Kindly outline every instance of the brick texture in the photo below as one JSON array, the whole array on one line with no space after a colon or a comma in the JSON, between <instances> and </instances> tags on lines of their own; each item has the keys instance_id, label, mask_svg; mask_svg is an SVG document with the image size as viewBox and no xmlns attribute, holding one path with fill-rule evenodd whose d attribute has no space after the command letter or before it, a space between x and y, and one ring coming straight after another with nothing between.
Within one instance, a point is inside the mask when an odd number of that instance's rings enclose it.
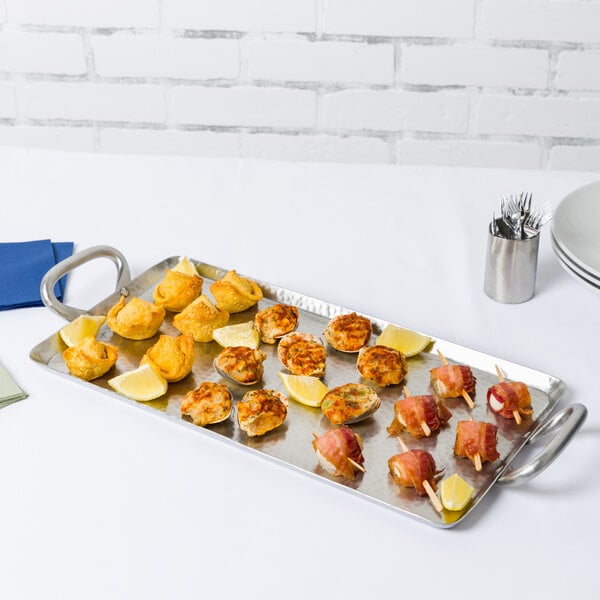
<instances>
[{"instance_id":1,"label":"brick texture","mask_svg":"<svg viewBox=\"0 0 600 600\"><path fill-rule=\"evenodd\" d=\"M15 89L14 85L10 83L0 82L0 118L14 118L17 114L17 106L16 102Z\"/></svg>"},{"instance_id":2,"label":"brick texture","mask_svg":"<svg viewBox=\"0 0 600 600\"><path fill-rule=\"evenodd\" d=\"M557 85L560 89L571 90L583 90L600 91L600 51L590 51L586 52L578 51L567 51L561 53L558 60Z\"/></svg>"}]
</instances>

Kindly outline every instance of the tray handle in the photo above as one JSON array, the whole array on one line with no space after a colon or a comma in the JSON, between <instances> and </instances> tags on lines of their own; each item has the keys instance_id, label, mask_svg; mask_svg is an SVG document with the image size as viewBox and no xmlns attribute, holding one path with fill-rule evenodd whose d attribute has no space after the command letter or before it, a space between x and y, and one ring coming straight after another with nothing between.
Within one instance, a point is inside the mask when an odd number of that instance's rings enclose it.
<instances>
[{"instance_id":1,"label":"tray handle","mask_svg":"<svg viewBox=\"0 0 600 600\"><path fill-rule=\"evenodd\" d=\"M70 321L87 312L81 309L70 307L59 301L54 292L54 286L60 278L75 268L96 258L105 257L110 259L115 265L117 269L117 277L116 290L118 291L131 281L129 265L123 254L113 247L103 245L88 248L77 253L60 262L48 270L40 283L40 293L43 304L57 314Z\"/></svg>"},{"instance_id":2,"label":"tray handle","mask_svg":"<svg viewBox=\"0 0 600 600\"><path fill-rule=\"evenodd\" d=\"M538 438L557 429L559 430L542 451L529 462L518 468L510 470L498 479L497 483L507 485L521 485L532 479L548 467L564 449L582 425L587 416L587 409L584 405L576 403L566 407L542 423L529 439L527 443L532 443Z\"/></svg>"}]
</instances>

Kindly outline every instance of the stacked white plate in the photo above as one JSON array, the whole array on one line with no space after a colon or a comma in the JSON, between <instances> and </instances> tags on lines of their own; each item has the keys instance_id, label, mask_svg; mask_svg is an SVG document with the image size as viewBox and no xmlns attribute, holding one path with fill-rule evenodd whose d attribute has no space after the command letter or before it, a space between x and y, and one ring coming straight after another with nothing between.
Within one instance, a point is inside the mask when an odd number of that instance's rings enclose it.
<instances>
[{"instance_id":1,"label":"stacked white plate","mask_svg":"<svg viewBox=\"0 0 600 600\"><path fill-rule=\"evenodd\" d=\"M564 198L558 206L554 214L552 229L552 246L561 264L572 276L595 289L600 291L600 181L594 182L576 190Z\"/></svg>"}]
</instances>

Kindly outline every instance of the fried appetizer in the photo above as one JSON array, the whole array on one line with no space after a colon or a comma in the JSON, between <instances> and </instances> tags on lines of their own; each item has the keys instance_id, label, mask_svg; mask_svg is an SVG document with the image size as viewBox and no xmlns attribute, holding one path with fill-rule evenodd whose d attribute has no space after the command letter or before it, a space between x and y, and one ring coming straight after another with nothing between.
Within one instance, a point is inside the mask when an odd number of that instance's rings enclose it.
<instances>
[{"instance_id":1,"label":"fried appetizer","mask_svg":"<svg viewBox=\"0 0 600 600\"><path fill-rule=\"evenodd\" d=\"M438 401L431 395L423 395L419 396L408 396L397 401L394 405L394 417L391 423L387 428L387 432L394 437L401 432L406 431L416 438L428 437L432 432L436 432L444 426L452 416L450 412L442 403Z\"/></svg>"},{"instance_id":2,"label":"fried appetizer","mask_svg":"<svg viewBox=\"0 0 600 600\"><path fill-rule=\"evenodd\" d=\"M356 352L368 343L370 338L372 329L370 320L354 312L349 314L341 315L331 319L323 333L325 340L334 348L340 351L347 352Z\"/></svg>"},{"instance_id":3,"label":"fried appetizer","mask_svg":"<svg viewBox=\"0 0 600 600\"><path fill-rule=\"evenodd\" d=\"M298 309L292 306L280 303L268 307L260 311L255 315L254 322L254 326L260 334L262 341L269 344L274 344L277 339L295 330L297 326L299 316Z\"/></svg>"},{"instance_id":4,"label":"fried appetizer","mask_svg":"<svg viewBox=\"0 0 600 600\"><path fill-rule=\"evenodd\" d=\"M507 419L515 419L517 415L529 415L533 413L531 406L531 397L529 389L525 383L515 381L511 382L503 381L490 387L487 392L487 401L490 408L493 412Z\"/></svg>"},{"instance_id":5,"label":"fried appetizer","mask_svg":"<svg viewBox=\"0 0 600 600\"><path fill-rule=\"evenodd\" d=\"M313 448L316 454L319 463L324 470L334 476L340 476L354 482L357 471L363 472L364 458L362 452L363 443L360 435L356 434L348 427L339 428L331 429L324 434L315 438L312 443Z\"/></svg>"},{"instance_id":6,"label":"fried appetizer","mask_svg":"<svg viewBox=\"0 0 600 600\"><path fill-rule=\"evenodd\" d=\"M226 420L232 412L232 395L229 389L225 385L211 382L203 382L194 390L190 390L183 398L181 404L181 412L182 416L189 416L195 425L204 426L220 423Z\"/></svg>"},{"instance_id":7,"label":"fried appetizer","mask_svg":"<svg viewBox=\"0 0 600 600\"><path fill-rule=\"evenodd\" d=\"M323 345L313 335L305 333L290 333L281 338L278 347L278 357L281 363L294 375L302 375L320 377L324 375L326 367L326 351Z\"/></svg>"},{"instance_id":8,"label":"fried appetizer","mask_svg":"<svg viewBox=\"0 0 600 600\"><path fill-rule=\"evenodd\" d=\"M401 487L413 487L419 495L426 495L427 493L425 482L429 484L434 492L436 489L436 476L438 473L434 458L430 453L419 449L413 449L397 454L391 457L388 461L388 468L396 484Z\"/></svg>"},{"instance_id":9,"label":"fried appetizer","mask_svg":"<svg viewBox=\"0 0 600 600\"><path fill-rule=\"evenodd\" d=\"M250 437L260 436L280 426L284 421L287 415L287 398L280 392L276 390L261 389L247 392L242 399L237 405L237 418L241 429Z\"/></svg>"},{"instance_id":10,"label":"fried appetizer","mask_svg":"<svg viewBox=\"0 0 600 600\"><path fill-rule=\"evenodd\" d=\"M380 345L369 346L362 348L359 352L357 360L357 368L362 377L382 387L398 384L402 381L408 372L408 368L406 360L402 352L395 349Z\"/></svg>"},{"instance_id":11,"label":"fried appetizer","mask_svg":"<svg viewBox=\"0 0 600 600\"><path fill-rule=\"evenodd\" d=\"M192 275L173 270L168 270L163 279L155 288L153 294L154 303L159 306L163 306L167 310L173 312L180 312L200 295L203 284L203 279L197 275Z\"/></svg>"},{"instance_id":12,"label":"fried appetizer","mask_svg":"<svg viewBox=\"0 0 600 600\"><path fill-rule=\"evenodd\" d=\"M205 295L200 295L197 299L187 306L184 310L173 317L173 326L183 333L190 334L196 342L209 342L213 339L212 335L214 330L223 326L229 321L229 313L216 307Z\"/></svg>"},{"instance_id":13,"label":"fried appetizer","mask_svg":"<svg viewBox=\"0 0 600 600\"><path fill-rule=\"evenodd\" d=\"M118 357L118 349L114 346L99 341L93 336L87 336L80 342L74 346L67 348L63 353L63 357L70 373L75 376L86 381L90 381L99 377L107 373L117 361Z\"/></svg>"},{"instance_id":14,"label":"fried appetizer","mask_svg":"<svg viewBox=\"0 0 600 600\"><path fill-rule=\"evenodd\" d=\"M324 396L321 406L322 413L334 424L348 424L357 422L366 419L379 409L381 402L376 392L366 385L353 383L349 383L332 389Z\"/></svg>"},{"instance_id":15,"label":"fried appetizer","mask_svg":"<svg viewBox=\"0 0 600 600\"><path fill-rule=\"evenodd\" d=\"M166 312L164 307L157 306L138 297L133 297L127 304L125 296L121 296L120 301L110 309L107 315L107 323L111 330L125 338L135 340L141 340L149 338L156 334L163 322Z\"/></svg>"},{"instance_id":16,"label":"fried appetizer","mask_svg":"<svg viewBox=\"0 0 600 600\"><path fill-rule=\"evenodd\" d=\"M263 373L263 363L267 357L265 353L259 349L255 349L243 346L237 347L227 347L223 349L215 359L214 365L218 372L237 383L244 385L251 385L256 383L262 379Z\"/></svg>"},{"instance_id":17,"label":"fried appetizer","mask_svg":"<svg viewBox=\"0 0 600 600\"><path fill-rule=\"evenodd\" d=\"M191 372L193 366L195 354L195 347L193 337L188 334L183 334L175 338L167 335L161 335L157 343L150 347L142 358L140 365L150 363L154 368L168 382L176 382L181 380Z\"/></svg>"},{"instance_id":18,"label":"fried appetizer","mask_svg":"<svg viewBox=\"0 0 600 600\"><path fill-rule=\"evenodd\" d=\"M261 288L252 280L238 275L235 270L231 270L220 280L213 282L210 287L210 291L215 299L215 303L218 308L231 314L241 312L249 308L262 299L263 295Z\"/></svg>"}]
</instances>

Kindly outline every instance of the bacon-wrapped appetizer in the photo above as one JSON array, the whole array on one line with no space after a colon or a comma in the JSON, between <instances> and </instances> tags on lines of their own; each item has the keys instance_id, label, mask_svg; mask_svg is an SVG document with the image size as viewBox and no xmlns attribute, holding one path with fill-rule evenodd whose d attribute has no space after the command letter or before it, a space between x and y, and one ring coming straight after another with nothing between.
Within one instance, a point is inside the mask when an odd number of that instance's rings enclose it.
<instances>
[{"instance_id":1,"label":"bacon-wrapped appetizer","mask_svg":"<svg viewBox=\"0 0 600 600\"><path fill-rule=\"evenodd\" d=\"M362 438L347 427L331 429L324 434L313 439L312 445L320 465L329 473L334 476L341 476L351 481L355 479L356 471L363 472L364 458L362 452Z\"/></svg>"},{"instance_id":2,"label":"bacon-wrapped appetizer","mask_svg":"<svg viewBox=\"0 0 600 600\"><path fill-rule=\"evenodd\" d=\"M375 345L362 348L359 352L357 360L357 368L360 374L366 379L382 387L398 384L403 380L407 373L408 369L406 360L402 352L395 349L380 345Z\"/></svg>"},{"instance_id":3,"label":"bacon-wrapped appetizer","mask_svg":"<svg viewBox=\"0 0 600 600\"><path fill-rule=\"evenodd\" d=\"M340 351L347 352L356 352L368 343L372 332L372 326L369 319L356 313L351 313L337 316L331 319L323 333L325 340L334 348Z\"/></svg>"},{"instance_id":4,"label":"bacon-wrapped appetizer","mask_svg":"<svg viewBox=\"0 0 600 600\"><path fill-rule=\"evenodd\" d=\"M394 405L394 419L387 428L389 434L395 436L401 432L406 431L416 438L428 437L431 433L436 431L443 427L451 417L451 413L442 403L438 401L431 395L423 395L419 396L408 396L397 401Z\"/></svg>"},{"instance_id":5,"label":"bacon-wrapped appetizer","mask_svg":"<svg viewBox=\"0 0 600 600\"><path fill-rule=\"evenodd\" d=\"M278 347L278 357L282 364L294 375L302 375L320 377L324 375L326 367L326 352L324 347L314 335L306 333L289 333L280 340Z\"/></svg>"},{"instance_id":6,"label":"bacon-wrapped appetizer","mask_svg":"<svg viewBox=\"0 0 600 600\"><path fill-rule=\"evenodd\" d=\"M428 495L426 488L426 481L434 492L436 489L436 482L435 478L438 473L433 456L428 452L418 449L414 449L397 454L391 457L388 461L389 470L396 484L402 487L412 487L421 495Z\"/></svg>"},{"instance_id":7,"label":"bacon-wrapped appetizer","mask_svg":"<svg viewBox=\"0 0 600 600\"><path fill-rule=\"evenodd\" d=\"M277 339L295 330L297 326L299 317L299 312L296 307L280 303L260 310L255 316L254 321L254 325L260 335L262 341L269 344L274 344Z\"/></svg>"},{"instance_id":8,"label":"bacon-wrapped appetizer","mask_svg":"<svg viewBox=\"0 0 600 600\"><path fill-rule=\"evenodd\" d=\"M477 471L481 470L483 461L493 462L499 458L496 446L497 444L497 427L491 423L471 420L458 421L454 449L454 455L467 458L471 460L475 466Z\"/></svg>"},{"instance_id":9,"label":"bacon-wrapped appetizer","mask_svg":"<svg viewBox=\"0 0 600 600\"><path fill-rule=\"evenodd\" d=\"M504 381L490 387L487 392L487 401L490 408L493 412L505 418L510 419L516 418L515 413L525 415L532 414L531 403L531 396L526 383L513 381L512 382Z\"/></svg>"},{"instance_id":10,"label":"bacon-wrapped appetizer","mask_svg":"<svg viewBox=\"0 0 600 600\"><path fill-rule=\"evenodd\" d=\"M473 374L470 367L465 365L444 365L430 370L430 376L431 384L437 396L441 398L454 398L462 396L464 391L468 394L474 393L475 389L476 379Z\"/></svg>"}]
</instances>

